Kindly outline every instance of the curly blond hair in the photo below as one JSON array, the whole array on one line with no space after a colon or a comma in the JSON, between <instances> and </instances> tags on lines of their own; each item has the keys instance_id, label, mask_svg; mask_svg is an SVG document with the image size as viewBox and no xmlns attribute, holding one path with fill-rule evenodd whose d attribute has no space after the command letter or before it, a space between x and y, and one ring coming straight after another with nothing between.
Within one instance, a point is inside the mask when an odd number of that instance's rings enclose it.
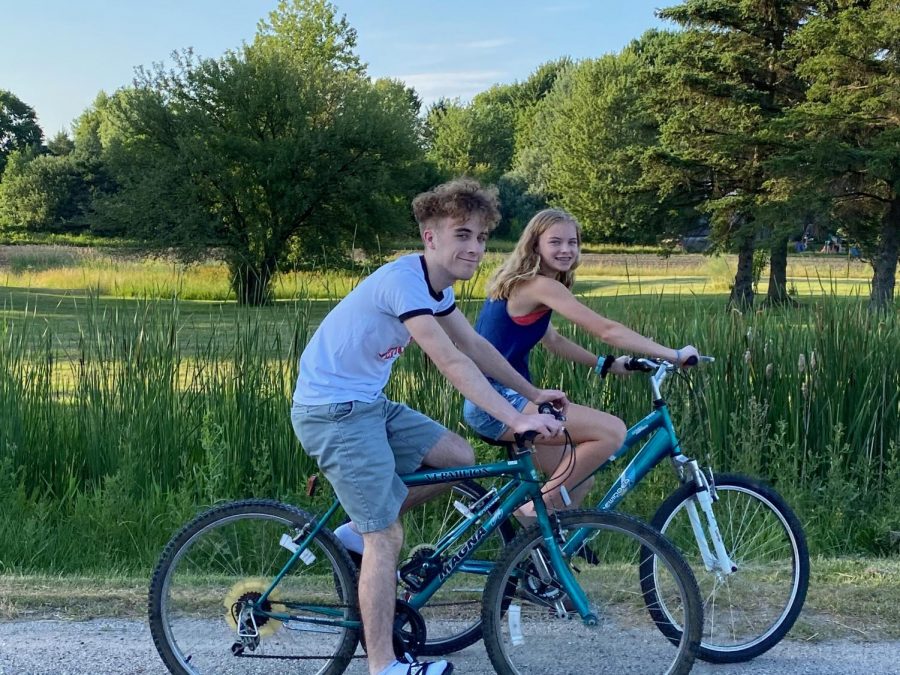
<instances>
[{"instance_id":1,"label":"curly blond hair","mask_svg":"<svg viewBox=\"0 0 900 675\"><path fill-rule=\"evenodd\" d=\"M500 219L499 201L497 188L492 186L484 186L476 180L462 177L437 186L426 192L419 194L412 202L413 213L422 233L428 225L441 218L448 217L463 221L474 215L480 215L484 224L492 231Z\"/></svg>"},{"instance_id":2,"label":"curly blond hair","mask_svg":"<svg viewBox=\"0 0 900 675\"><path fill-rule=\"evenodd\" d=\"M575 277L574 271L580 263L581 226L572 215L562 209L545 209L534 215L525 228L512 253L495 272L487 284L487 296L493 299L508 299L515 288L520 284L535 277L539 273L541 261L537 250L539 237L551 227L559 222L570 222L575 226L579 249L572 265L568 271L558 273L555 278L569 289L573 286Z\"/></svg>"}]
</instances>

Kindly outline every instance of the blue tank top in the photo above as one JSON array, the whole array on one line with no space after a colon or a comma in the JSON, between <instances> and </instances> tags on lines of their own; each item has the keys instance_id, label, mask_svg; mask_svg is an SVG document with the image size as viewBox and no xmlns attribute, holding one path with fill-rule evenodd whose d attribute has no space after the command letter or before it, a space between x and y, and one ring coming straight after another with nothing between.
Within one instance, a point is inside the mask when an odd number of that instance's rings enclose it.
<instances>
[{"instance_id":1,"label":"blue tank top","mask_svg":"<svg viewBox=\"0 0 900 675\"><path fill-rule=\"evenodd\" d=\"M530 351L545 335L550 322L551 314L550 309L534 322L526 325L517 324L509 317L506 299L497 300L487 299L484 304L476 321L475 330L492 344L521 375L531 382L530 372L528 364Z\"/></svg>"}]
</instances>

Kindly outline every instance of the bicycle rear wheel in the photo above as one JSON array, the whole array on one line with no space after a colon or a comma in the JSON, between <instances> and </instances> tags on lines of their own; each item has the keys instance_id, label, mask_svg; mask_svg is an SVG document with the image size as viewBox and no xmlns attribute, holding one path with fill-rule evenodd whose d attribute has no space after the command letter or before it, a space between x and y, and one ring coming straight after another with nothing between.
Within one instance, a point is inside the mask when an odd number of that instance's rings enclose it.
<instances>
[{"instance_id":1,"label":"bicycle rear wheel","mask_svg":"<svg viewBox=\"0 0 900 675\"><path fill-rule=\"evenodd\" d=\"M343 672L355 652L359 636L355 570L342 546L328 530L319 533L306 551L275 588L262 610L290 615L291 619L284 622L251 610L249 603L261 597L292 554L280 544L284 535L294 538L299 530L314 521L310 515L297 508L271 501L249 500L213 508L186 525L167 545L152 577L148 603L150 630L159 654L172 674L310 673L336 675ZM238 638L238 625L249 626L258 637L242 641Z\"/></svg>"},{"instance_id":2,"label":"bicycle rear wheel","mask_svg":"<svg viewBox=\"0 0 900 675\"><path fill-rule=\"evenodd\" d=\"M780 495L764 483L741 475L723 474L716 477L715 518L727 551L737 569L730 575L705 569L686 509L697 491L693 484L685 484L668 497L651 520L651 524L665 534L679 549L695 573L704 603L705 624L698 657L716 663L733 663L749 660L769 650L781 640L794 624L805 601L809 578L809 557L803 529L796 516ZM645 563L644 575L647 594L654 595L652 561ZM661 627L676 636L678 631L663 621ZM700 510L700 518L705 523L705 517Z\"/></svg>"},{"instance_id":3,"label":"bicycle rear wheel","mask_svg":"<svg viewBox=\"0 0 900 675\"><path fill-rule=\"evenodd\" d=\"M503 523L477 547L469 559L437 592L418 612L426 621L427 639L418 654L427 656L446 655L460 650L482 640L481 603L487 578L495 563L502 556L505 546L515 538L515 530L510 521ZM453 485L449 492L428 502L425 507L411 511L404 516L405 540L410 543L401 559L401 565L416 551L431 550L440 537L463 517L455 502L468 510L488 492L476 481L467 480ZM411 600L414 593L409 592L404 599Z\"/></svg>"},{"instance_id":4,"label":"bicycle rear wheel","mask_svg":"<svg viewBox=\"0 0 900 675\"><path fill-rule=\"evenodd\" d=\"M684 674L691 670L702 625L702 609L694 576L672 545L651 527L623 514L597 511L574 511L559 517L558 533L564 542L577 533L585 537L583 546L567 561L598 620L596 625L588 625L571 609L573 605L552 571L549 576L539 571L546 557L544 540L536 525L519 535L489 578L483 604L484 641L496 673L538 674L587 672L598 673ZM674 645L657 627L646 604L639 574L641 555L656 556L660 595L685 629ZM515 586L515 594L510 603L509 588Z\"/></svg>"}]
</instances>

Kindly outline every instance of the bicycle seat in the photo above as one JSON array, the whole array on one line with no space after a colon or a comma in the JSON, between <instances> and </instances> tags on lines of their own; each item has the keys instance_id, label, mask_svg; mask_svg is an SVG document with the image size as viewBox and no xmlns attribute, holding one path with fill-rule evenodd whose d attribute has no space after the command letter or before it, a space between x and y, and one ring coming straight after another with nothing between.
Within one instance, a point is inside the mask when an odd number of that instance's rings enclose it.
<instances>
[{"instance_id":1,"label":"bicycle seat","mask_svg":"<svg viewBox=\"0 0 900 675\"><path fill-rule=\"evenodd\" d=\"M515 451L515 443L512 441L508 441L500 439L492 439L479 434L475 435L482 441L490 445L505 448L508 459L516 459L517 455Z\"/></svg>"}]
</instances>

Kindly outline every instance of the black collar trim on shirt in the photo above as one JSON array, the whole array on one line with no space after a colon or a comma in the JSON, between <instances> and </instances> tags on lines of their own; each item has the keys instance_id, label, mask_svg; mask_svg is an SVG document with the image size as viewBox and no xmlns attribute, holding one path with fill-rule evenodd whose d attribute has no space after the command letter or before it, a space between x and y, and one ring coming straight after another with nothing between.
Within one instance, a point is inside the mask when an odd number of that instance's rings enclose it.
<instances>
[{"instance_id":1,"label":"black collar trim on shirt","mask_svg":"<svg viewBox=\"0 0 900 675\"><path fill-rule=\"evenodd\" d=\"M426 283L430 294L435 300L440 301L444 299L443 291L435 291L432 286L430 280L428 271L424 255L420 255L420 260L422 267Z\"/></svg>"}]
</instances>

